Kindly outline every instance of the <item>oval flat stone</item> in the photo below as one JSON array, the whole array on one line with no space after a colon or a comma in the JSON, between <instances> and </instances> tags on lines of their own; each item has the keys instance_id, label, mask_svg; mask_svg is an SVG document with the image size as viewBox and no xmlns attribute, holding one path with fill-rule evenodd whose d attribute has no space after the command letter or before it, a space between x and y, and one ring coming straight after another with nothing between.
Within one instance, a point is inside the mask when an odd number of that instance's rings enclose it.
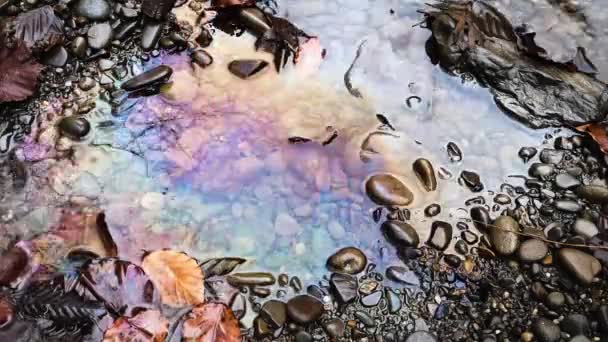
<instances>
[{"instance_id":1,"label":"oval flat stone","mask_svg":"<svg viewBox=\"0 0 608 342\"><path fill-rule=\"evenodd\" d=\"M200 49L195 51L194 51L191 56L193 62L197 65L203 68L205 68L209 66L213 63L213 58L207 51Z\"/></svg>"},{"instance_id":2,"label":"oval flat stone","mask_svg":"<svg viewBox=\"0 0 608 342\"><path fill-rule=\"evenodd\" d=\"M63 67L66 63L68 59L68 52L62 45L57 45L44 54L42 60L44 64L53 66L58 67Z\"/></svg>"},{"instance_id":3,"label":"oval flat stone","mask_svg":"<svg viewBox=\"0 0 608 342\"><path fill-rule=\"evenodd\" d=\"M227 280L229 284L236 287L245 285L248 286L255 286L253 285L262 286L266 286L273 285L276 280L274 276L270 273L256 272L250 273L237 273L231 274L227 276Z\"/></svg>"},{"instance_id":4,"label":"oval flat stone","mask_svg":"<svg viewBox=\"0 0 608 342\"><path fill-rule=\"evenodd\" d=\"M323 303L316 298L308 295L299 295L287 301L287 313L290 319L296 323L301 324L308 324L320 318L324 311Z\"/></svg>"},{"instance_id":5,"label":"oval flat stone","mask_svg":"<svg viewBox=\"0 0 608 342\"><path fill-rule=\"evenodd\" d=\"M354 247L347 247L339 250L328 258L326 265L328 269L332 272L336 272L350 274L357 274L363 271L363 270L367 264L367 258L364 253L360 250Z\"/></svg>"},{"instance_id":6,"label":"oval flat stone","mask_svg":"<svg viewBox=\"0 0 608 342\"><path fill-rule=\"evenodd\" d=\"M75 9L77 14L88 19L93 20L103 20L109 17L111 13L111 8L108 2L104 0L80 0L76 5Z\"/></svg>"},{"instance_id":7,"label":"oval flat stone","mask_svg":"<svg viewBox=\"0 0 608 342\"><path fill-rule=\"evenodd\" d=\"M381 230L386 239L393 245L398 248L405 247L417 247L420 241L418 234L414 228L410 224L400 221L389 220L383 223L381 227Z\"/></svg>"},{"instance_id":8,"label":"oval flat stone","mask_svg":"<svg viewBox=\"0 0 608 342\"><path fill-rule=\"evenodd\" d=\"M519 259L523 262L534 262L538 261L542 259L547 255L548 251L548 247L544 242L537 239L530 239L523 242L519 247L518 251L518 255Z\"/></svg>"},{"instance_id":9,"label":"oval flat stone","mask_svg":"<svg viewBox=\"0 0 608 342\"><path fill-rule=\"evenodd\" d=\"M160 38L164 25L164 23L151 20L146 20L142 31L141 40L141 45L144 50L147 51L151 50L155 48Z\"/></svg>"},{"instance_id":10,"label":"oval flat stone","mask_svg":"<svg viewBox=\"0 0 608 342\"><path fill-rule=\"evenodd\" d=\"M248 79L266 70L269 64L269 63L263 60L253 59L242 59L240 60L235 60L229 63L228 68L231 73L238 77L242 79Z\"/></svg>"},{"instance_id":11,"label":"oval flat stone","mask_svg":"<svg viewBox=\"0 0 608 342\"><path fill-rule=\"evenodd\" d=\"M72 54L78 58L82 58L86 57L87 48L88 46L87 42L85 38L81 36L78 36L73 39L70 45L70 49Z\"/></svg>"},{"instance_id":12,"label":"oval flat stone","mask_svg":"<svg viewBox=\"0 0 608 342\"><path fill-rule=\"evenodd\" d=\"M558 253L558 260L560 264L567 271L579 281L584 284L590 284L595 276L601 271L602 267L601 263L596 258L591 255L579 250L571 248L561 248Z\"/></svg>"},{"instance_id":13,"label":"oval flat stone","mask_svg":"<svg viewBox=\"0 0 608 342\"><path fill-rule=\"evenodd\" d=\"M259 314L267 323L276 329L281 327L285 324L287 317L287 308L285 303L277 300L269 300L263 305Z\"/></svg>"},{"instance_id":14,"label":"oval flat stone","mask_svg":"<svg viewBox=\"0 0 608 342\"><path fill-rule=\"evenodd\" d=\"M62 134L74 140L79 140L86 136L90 132L91 128L89 121L82 117L71 116L63 118L59 123L58 127Z\"/></svg>"},{"instance_id":15,"label":"oval flat stone","mask_svg":"<svg viewBox=\"0 0 608 342\"><path fill-rule=\"evenodd\" d=\"M608 203L608 188L604 186L598 185L582 185L577 190L577 194L581 197L593 203L603 204L604 203Z\"/></svg>"},{"instance_id":16,"label":"oval flat stone","mask_svg":"<svg viewBox=\"0 0 608 342\"><path fill-rule=\"evenodd\" d=\"M397 178L389 174L378 174L369 178L365 186L367 194L374 203L384 206L405 206L411 203L414 198L412 192Z\"/></svg>"},{"instance_id":17,"label":"oval flat stone","mask_svg":"<svg viewBox=\"0 0 608 342\"><path fill-rule=\"evenodd\" d=\"M91 26L87 32L87 38L88 44L91 48L98 49L102 49L107 46L110 42L112 38L113 31L111 26L107 23L102 23Z\"/></svg>"},{"instance_id":18,"label":"oval flat stone","mask_svg":"<svg viewBox=\"0 0 608 342\"><path fill-rule=\"evenodd\" d=\"M429 160L421 158L416 160L413 164L413 170L427 192L436 190L437 186L437 182L433 166Z\"/></svg>"},{"instance_id":19,"label":"oval flat stone","mask_svg":"<svg viewBox=\"0 0 608 342\"><path fill-rule=\"evenodd\" d=\"M168 66L164 65L160 65L141 74L134 77L122 84L121 88L128 91L131 91L143 88L150 85L164 82L170 78L172 74L173 70Z\"/></svg>"},{"instance_id":20,"label":"oval flat stone","mask_svg":"<svg viewBox=\"0 0 608 342\"><path fill-rule=\"evenodd\" d=\"M508 216L501 216L495 220L494 224L489 227L489 239L494 249L498 254L506 256L514 253L517 249L519 242L518 235L515 233L519 231L519 224L512 218Z\"/></svg>"}]
</instances>

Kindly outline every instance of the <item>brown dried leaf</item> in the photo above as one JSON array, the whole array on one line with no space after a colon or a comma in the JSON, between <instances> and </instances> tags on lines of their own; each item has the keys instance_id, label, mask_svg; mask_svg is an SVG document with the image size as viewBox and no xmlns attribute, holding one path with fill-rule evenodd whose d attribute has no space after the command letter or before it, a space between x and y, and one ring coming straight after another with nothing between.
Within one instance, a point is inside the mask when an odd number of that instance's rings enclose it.
<instances>
[{"instance_id":1,"label":"brown dried leaf","mask_svg":"<svg viewBox=\"0 0 608 342\"><path fill-rule=\"evenodd\" d=\"M104 334L103 342L163 342L168 333L169 322L158 310L144 310L131 318L123 317L118 318Z\"/></svg>"},{"instance_id":2,"label":"brown dried leaf","mask_svg":"<svg viewBox=\"0 0 608 342\"><path fill-rule=\"evenodd\" d=\"M576 129L581 132L588 133L598 144L601 150L606 154L608 154L608 138L607 125L603 124L592 123L576 127Z\"/></svg>"},{"instance_id":3,"label":"brown dried leaf","mask_svg":"<svg viewBox=\"0 0 608 342\"><path fill-rule=\"evenodd\" d=\"M32 267L31 264L31 256L28 250L25 248L23 243L18 243L0 255L0 286L7 286L16 287L21 282L20 279L30 272Z\"/></svg>"},{"instance_id":4,"label":"brown dried leaf","mask_svg":"<svg viewBox=\"0 0 608 342\"><path fill-rule=\"evenodd\" d=\"M64 238L71 252L75 251L92 253L99 257L116 257L118 254L118 249L111 235L105 219L105 214L97 210L84 210L80 209L72 210L65 210L61 216L59 225L56 230L56 234Z\"/></svg>"},{"instance_id":5,"label":"brown dried leaf","mask_svg":"<svg viewBox=\"0 0 608 342\"><path fill-rule=\"evenodd\" d=\"M152 280L159 291L163 303L172 306L197 305L204 303L204 275L196 260L184 253L170 250L159 250L146 255L143 260L142 267Z\"/></svg>"},{"instance_id":6,"label":"brown dried leaf","mask_svg":"<svg viewBox=\"0 0 608 342\"><path fill-rule=\"evenodd\" d=\"M232 312L227 306L217 303L209 303L194 308L188 315L186 320L183 325L182 337L184 342L236 342L240 341L240 332L237 320Z\"/></svg>"},{"instance_id":7,"label":"brown dried leaf","mask_svg":"<svg viewBox=\"0 0 608 342\"><path fill-rule=\"evenodd\" d=\"M0 103L14 101L22 101L33 95L37 88L38 82L38 78L43 66L34 61L29 50L23 42L17 42L15 47L10 47L4 44L0 48Z\"/></svg>"}]
</instances>

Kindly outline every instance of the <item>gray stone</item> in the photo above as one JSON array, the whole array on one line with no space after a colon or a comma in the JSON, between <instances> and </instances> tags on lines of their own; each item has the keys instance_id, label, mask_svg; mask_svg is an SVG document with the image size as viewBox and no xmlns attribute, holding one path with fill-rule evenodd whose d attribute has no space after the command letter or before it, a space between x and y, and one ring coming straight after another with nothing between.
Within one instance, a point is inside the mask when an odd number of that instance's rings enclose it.
<instances>
[{"instance_id":1,"label":"gray stone","mask_svg":"<svg viewBox=\"0 0 608 342\"><path fill-rule=\"evenodd\" d=\"M573 176L568 173L561 173L557 175L555 179L555 183L559 188L564 189L570 189L576 187L580 185L580 181Z\"/></svg>"},{"instance_id":2,"label":"gray stone","mask_svg":"<svg viewBox=\"0 0 608 342\"><path fill-rule=\"evenodd\" d=\"M539 158L541 162L548 164L558 164L562 161L564 153L565 152L561 151L550 149L543 149L540 154Z\"/></svg>"},{"instance_id":3,"label":"gray stone","mask_svg":"<svg viewBox=\"0 0 608 342\"><path fill-rule=\"evenodd\" d=\"M414 198L412 192L397 178L389 174L376 174L369 178L366 183L366 193L374 203L384 206L405 206L411 203Z\"/></svg>"},{"instance_id":4,"label":"gray stone","mask_svg":"<svg viewBox=\"0 0 608 342\"><path fill-rule=\"evenodd\" d=\"M550 320L543 318L537 318L534 322L532 326L532 331L539 341L544 342L554 342L559 341L561 332L559 326L558 326Z\"/></svg>"},{"instance_id":5,"label":"gray stone","mask_svg":"<svg viewBox=\"0 0 608 342\"><path fill-rule=\"evenodd\" d=\"M562 267L583 284L589 284L593 281L594 277L598 275L602 268L601 263L596 258L591 255L577 249L569 248L561 248L558 253L557 258Z\"/></svg>"},{"instance_id":6,"label":"gray stone","mask_svg":"<svg viewBox=\"0 0 608 342\"><path fill-rule=\"evenodd\" d=\"M519 231L519 224L512 218L508 216L501 216L496 219L493 225L489 227L489 240L495 251L499 254L505 256L513 254L517 250L519 242L518 235L515 233Z\"/></svg>"},{"instance_id":7,"label":"gray stone","mask_svg":"<svg viewBox=\"0 0 608 342\"><path fill-rule=\"evenodd\" d=\"M285 303L277 300L270 300L265 302L261 309L259 314L262 319L272 327L276 329L282 327L285 323L287 319L287 307Z\"/></svg>"},{"instance_id":8,"label":"gray stone","mask_svg":"<svg viewBox=\"0 0 608 342\"><path fill-rule=\"evenodd\" d=\"M556 208L561 211L574 213L579 211L582 210L582 205L577 202L573 200L567 200L561 199L554 202L555 208Z\"/></svg>"},{"instance_id":9,"label":"gray stone","mask_svg":"<svg viewBox=\"0 0 608 342\"><path fill-rule=\"evenodd\" d=\"M429 332L425 331L417 331L408 336L405 342L437 342L439 341L437 337L433 334Z\"/></svg>"},{"instance_id":10,"label":"gray stone","mask_svg":"<svg viewBox=\"0 0 608 342\"><path fill-rule=\"evenodd\" d=\"M79 81L79 87L84 91L86 91L90 90L95 87L96 83L95 80L89 77L82 77Z\"/></svg>"},{"instance_id":11,"label":"gray stone","mask_svg":"<svg viewBox=\"0 0 608 342\"><path fill-rule=\"evenodd\" d=\"M541 179L545 179L553 175L554 173L554 169L553 165L549 164L541 163L533 163L530 168L529 171L529 175L533 177Z\"/></svg>"},{"instance_id":12,"label":"gray stone","mask_svg":"<svg viewBox=\"0 0 608 342\"><path fill-rule=\"evenodd\" d=\"M586 238L591 238L595 236L599 233L599 231L596 225L592 222L586 219L578 218L575 222L573 226L573 229L575 233Z\"/></svg>"},{"instance_id":13,"label":"gray stone","mask_svg":"<svg viewBox=\"0 0 608 342\"><path fill-rule=\"evenodd\" d=\"M420 281L418 277L414 271L412 271L405 267L399 266L391 266L386 269L386 274L387 278L393 281L404 284L412 286L420 286Z\"/></svg>"},{"instance_id":14,"label":"gray stone","mask_svg":"<svg viewBox=\"0 0 608 342\"><path fill-rule=\"evenodd\" d=\"M57 67L63 67L67 63L68 57L68 53L66 49L61 45L57 45L52 48L43 55L42 61L44 64Z\"/></svg>"},{"instance_id":15,"label":"gray stone","mask_svg":"<svg viewBox=\"0 0 608 342\"><path fill-rule=\"evenodd\" d=\"M526 163L534 157L537 153L537 149L533 147L523 147L519 150L518 154L521 159Z\"/></svg>"},{"instance_id":16,"label":"gray stone","mask_svg":"<svg viewBox=\"0 0 608 342\"><path fill-rule=\"evenodd\" d=\"M156 46L160 38L163 29L164 23L150 20L146 20L144 24L142 32L141 40L141 44L142 48L146 51L153 50Z\"/></svg>"},{"instance_id":17,"label":"gray stone","mask_svg":"<svg viewBox=\"0 0 608 342\"><path fill-rule=\"evenodd\" d=\"M577 189L577 194L581 197L593 203L601 204L608 203L608 188L604 186L598 185L583 185Z\"/></svg>"},{"instance_id":18,"label":"gray stone","mask_svg":"<svg viewBox=\"0 0 608 342\"><path fill-rule=\"evenodd\" d=\"M95 20L98 21L106 19L110 16L111 12L111 8L109 3L104 0L79 0L75 8L77 14L91 20Z\"/></svg>"},{"instance_id":19,"label":"gray stone","mask_svg":"<svg viewBox=\"0 0 608 342\"><path fill-rule=\"evenodd\" d=\"M548 251L548 246L543 241L536 239L530 239L523 242L519 247L518 252L518 256L521 261L527 263L539 261L543 259L547 255Z\"/></svg>"},{"instance_id":20,"label":"gray stone","mask_svg":"<svg viewBox=\"0 0 608 342\"><path fill-rule=\"evenodd\" d=\"M107 23L99 23L101 24L96 24L90 27L87 33L87 38L88 44L91 48L96 49L102 49L108 45L112 39L112 35L113 31L111 26Z\"/></svg>"},{"instance_id":21,"label":"gray stone","mask_svg":"<svg viewBox=\"0 0 608 342\"><path fill-rule=\"evenodd\" d=\"M560 323L561 330L571 335L571 336L584 335L588 334L590 331L590 325L589 321L586 316L577 313L566 316Z\"/></svg>"}]
</instances>

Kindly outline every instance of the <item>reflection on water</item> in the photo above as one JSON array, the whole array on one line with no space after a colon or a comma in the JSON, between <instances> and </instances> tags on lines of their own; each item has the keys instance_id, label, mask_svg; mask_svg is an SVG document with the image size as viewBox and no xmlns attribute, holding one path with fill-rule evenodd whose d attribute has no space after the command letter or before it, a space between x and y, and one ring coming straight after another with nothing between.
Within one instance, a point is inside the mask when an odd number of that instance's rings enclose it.
<instances>
[{"instance_id":1,"label":"reflection on water","mask_svg":"<svg viewBox=\"0 0 608 342\"><path fill-rule=\"evenodd\" d=\"M400 177L413 192L412 223L425 241L432 222L422 214L427 204L440 203L443 211L435 219L458 222L465 199L478 196L456 182L462 170L478 171L487 190L480 194L490 198L489 191L498 189L508 175L525 173L524 165L516 156L521 145L539 145L546 131L531 131L500 113L486 90L446 74L430 63L423 48L429 32L413 26L421 19L414 13L423 3L408 1L289 1L279 4L282 12L308 32L316 34L328 52L319 72L291 68L278 76L272 69L255 79L244 81L229 74L226 65L235 58L261 58L271 61L270 55L254 52L252 37L231 38L220 33L208 51L214 56L214 64L208 69L193 68L185 56L164 56L161 61L174 67L173 84L159 96L142 99L116 117L100 99L97 112L89 116L95 126L104 123L83 143L74 145L75 153L69 158L48 159L53 145L67 151L71 143L57 137L51 122L38 131L39 141L26 143L17 153L24 159L37 161L29 190L14 202L17 231L25 236L44 230L48 222L57 222L59 211L52 204L71 202L102 207L123 258L138 259L142 250L169 247L184 250L196 257L240 256L252 259L251 268L290 272L308 278L324 273L324 259L339 247L353 245L362 248L374 263L389 264L395 260L395 253L384 241L370 213L375 209L362 190L366 178L375 172L389 172ZM412 172L412 162L421 157L431 160L437 171L441 165L454 176L439 180L438 192L426 193ZM378 154L362 161L360 143L380 126L375 113L383 113L395 128L397 137L379 135L369 140ZM362 40L366 42L352 70L351 80L364 99L353 98L344 87L344 72L348 69ZM448 142L455 142L464 153L463 161L451 163L446 148ZM326 147L316 142L324 139L329 127L339 132L338 138ZM311 144L293 145L287 141L292 135L312 138ZM405 100L413 95L420 99L407 105Z\"/></svg>"}]
</instances>

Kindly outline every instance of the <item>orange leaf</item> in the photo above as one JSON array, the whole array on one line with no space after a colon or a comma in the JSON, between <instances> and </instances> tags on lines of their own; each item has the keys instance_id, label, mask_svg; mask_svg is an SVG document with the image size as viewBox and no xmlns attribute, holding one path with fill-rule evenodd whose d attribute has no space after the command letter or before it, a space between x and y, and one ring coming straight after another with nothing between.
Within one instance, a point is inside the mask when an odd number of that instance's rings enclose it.
<instances>
[{"instance_id":1,"label":"orange leaf","mask_svg":"<svg viewBox=\"0 0 608 342\"><path fill-rule=\"evenodd\" d=\"M236 342L240 341L240 332L238 322L230 309L223 304L215 303L209 303L194 308L188 315L186 320L183 325L183 333L182 331L183 342Z\"/></svg>"},{"instance_id":2,"label":"orange leaf","mask_svg":"<svg viewBox=\"0 0 608 342\"><path fill-rule=\"evenodd\" d=\"M131 318L123 317L118 318L104 334L103 342L163 342L168 334L169 321L163 317L159 311L155 310L144 310Z\"/></svg>"},{"instance_id":3,"label":"orange leaf","mask_svg":"<svg viewBox=\"0 0 608 342\"><path fill-rule=\"evenodd\" d=\"M196 260L184 253L170 250L159 250L151 253L145 256L142 263L142 267L151 279L161 295L161 299L164 304L175 306L196 305L204 303L204 275Z\"/></svg>"},{"instance_id":4,"label":"orange leaf","mask_svg":"<svg viewBox=\"0 0 608 342\"><path fill-rule=\"evenodd\" d=\"M577 131L588 133L598 144L601 150L606 154L608 154L608 137L607 126L604 124L600 124L592 123L576 127Z\"/></svg>"}]
</instances>

